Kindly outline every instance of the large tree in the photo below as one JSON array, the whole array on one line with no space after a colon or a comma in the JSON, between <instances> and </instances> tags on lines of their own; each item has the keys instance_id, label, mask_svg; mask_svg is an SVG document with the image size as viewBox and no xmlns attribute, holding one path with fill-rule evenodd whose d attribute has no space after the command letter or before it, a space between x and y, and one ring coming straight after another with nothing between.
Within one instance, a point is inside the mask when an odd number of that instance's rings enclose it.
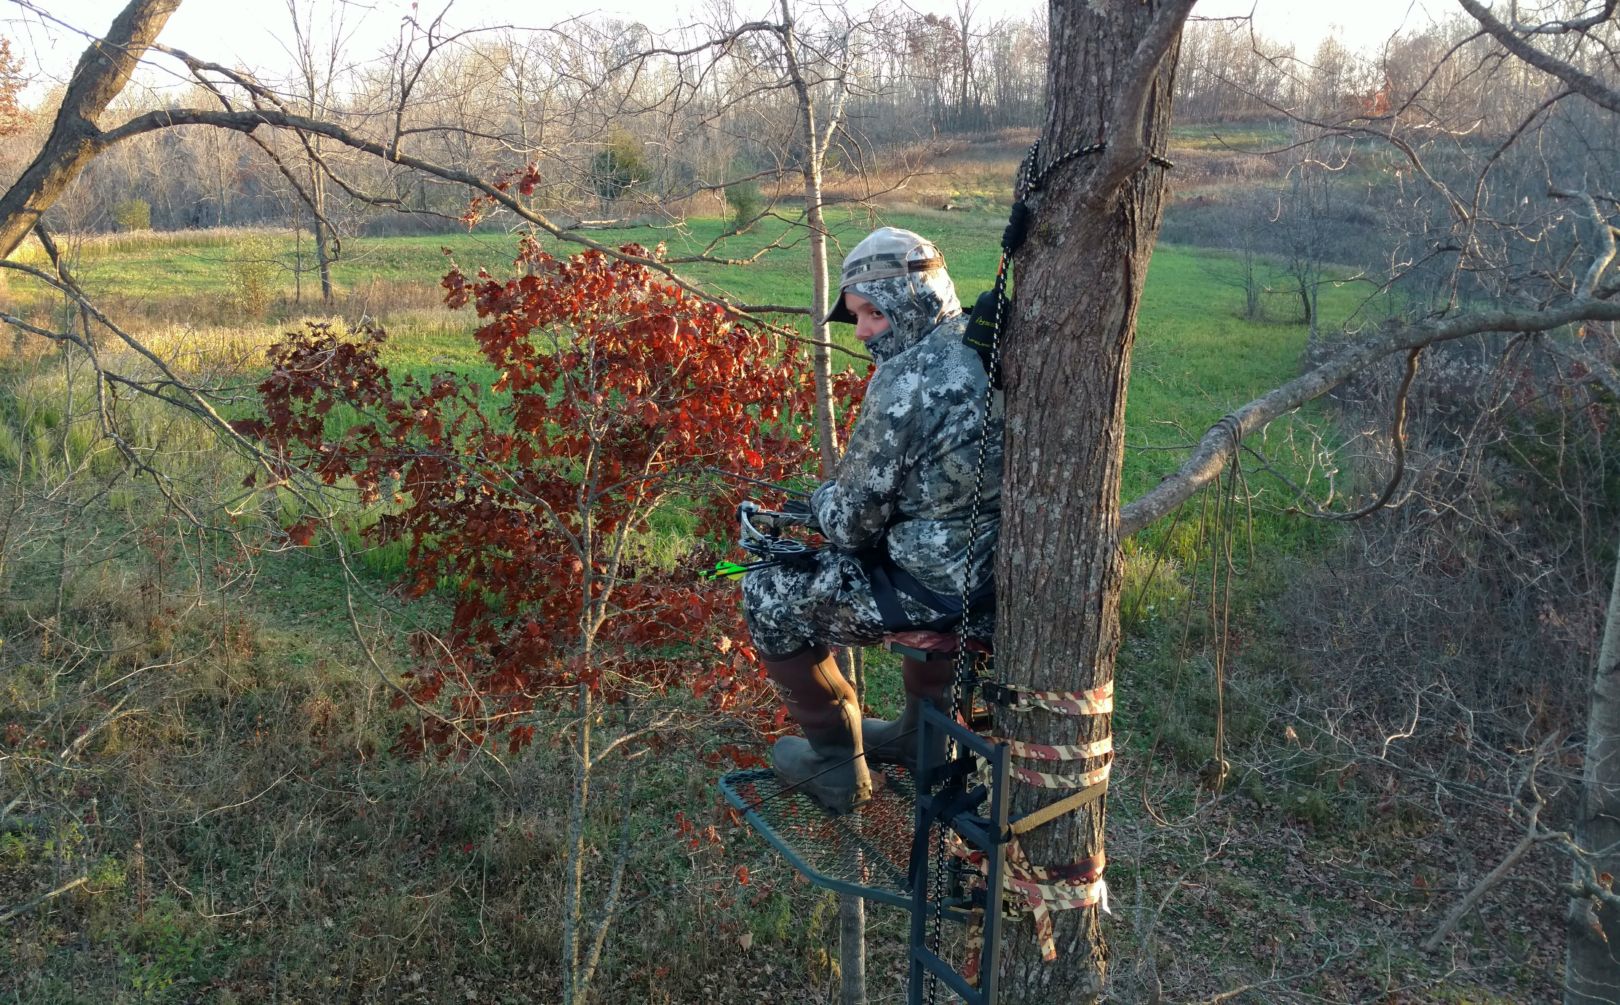
<instances>
[{"instance_id":1,"label":"large tree","mask_svg":"<svg viewBox=\"0 0 1620 1005\"><path fill-rule=\"evenodd\" d=\"M1059 165L1042 187L1027 197L1034 213L1033 233L1018 255L1015 309L1006 342L1006 444L998 580L998 660L1012 683L1042 690L1085 690L1110 684L1119 642L1119 599L1122 577L1118 499L1123 458L1125 400L1141 290L1163 212L1165 170L1150 158L1167 149L1172 79L1180 30L1193 1L1121 5L1057 2L1051 5L1050 105L1034 170L1038 177L1070 151L1102 142L1103 151ZM1045 964L1033 940L1014 936L1003 948L1002 987L1010 1001L1082 1001L1100 994L1107 956L1096 909L1059 912L1058 960ZM1024 850L1036 866L1066 865L1102 855L1105 805L1100 801L1024 838ZM1075 719L1032 713L1009 725L1020 740L1046 744L1075 744ZM1083 719L1078 743L1099 743L1111 734L1109 715ZM1046 790L1019 786L1013 812L1027 812L1053 798Z\"/></svg>"},{"instance_id":2,"label":"large tree","mask_svg":"<svg viewBox=\"0 0 1620 1005\"><path fill-rule=\"evenodd\" d=\"M1013 322L1006 336L1007 424L1001 545L998 557L998 660L1011 683L1040 690L1078 691L1111 687L1120 635L1121 539L1159 518L1219 474L1244 437L1388 355L1485 332L1547 332L1581 320L1620 320L1620 278L1614 274L1615 244L1607 214L1592 210L1600 235L1576 264L1566 265L1572 281L1559 289L1470 310L1456 304L1412 320L1392 319L1294 380L1233 411L1207 433L1180 469L1141 499L1120 506L1124 418L1137 306L1161 217L1167 175L1153 158L1166 150L1178 40L1194 0L1101 4L1075 0L1050 3L1049 109L1034 173L1052 173L1028 200L1035 214L1031 238L1019 254ZM1096 908L1055 912L1057 960L1044 963L1027 931L1009 937L1000 962L1002 987L1009 999L1024 1002L1095 1001L1106 977L1107 954ZM1614 18L1615 0L1586 17L1538 25L1505 26L1473 0L1460 3L1503 47L1601 108L1620 110L1616 89L1534 44L1539 36L1582 35ZM1094 872L1102 869L1105 802L1093 800L1076 813L1022 839L1031 866ZM1104 743L1112 733L1109 714L1076 720L1036 711L1004 724L1021 740L1045 744ZM1589 806L1610 804L1619 758L1587 776ZM1453 227L1466 238L1485 223L1453 197ZM1026 812L1053 799L1051 792L1019 786L1013 812ZM1593 722L1614 721L1606 686L1594 696ZM1611 901L1587 879L1581 895L1607 906ZM1103 151L1061 163L1070 152L1103 143ZM1584 857L1577 878L1602 874Z\"/></svg>"}]
</instances>

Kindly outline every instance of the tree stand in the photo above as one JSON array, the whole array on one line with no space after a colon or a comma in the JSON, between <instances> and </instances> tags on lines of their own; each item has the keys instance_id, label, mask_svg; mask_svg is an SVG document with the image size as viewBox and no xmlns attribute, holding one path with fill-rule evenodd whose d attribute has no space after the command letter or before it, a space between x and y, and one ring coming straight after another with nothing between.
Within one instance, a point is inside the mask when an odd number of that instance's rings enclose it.
<instances>
[{"instance_id":1,"label":"tree stand","mask_svg":"<svg viewBox=\"0 0 1620 1005\"><path fill-rule=\"evenodd\" d=\"M719 790L753 828L811 883L829 890L899 907L911 912L909 1003L916 1005L932 999L938 982L972 1005L995 1005L995 963L1002 927L1002 856L1012 833L1008 825L1009 756L1006 744L991 742L952 716L924 703L917 728L918 776L914 779L900 766L873 768L874 797L850 813L835 817L808 796L784 786L770 769L736 770L722 777ZM938 955L937 921L960 922L980 938L969 958L984 961L980 986ZM915 658L955 660L957 637L940 635L924 648L892 640L887 648ZM954 742L958 754L943 763L929 763L928 751L941 749L940 734ZM983 863L983 880L972 890L966 880L975 871L962 864L969 854ZM948 846L955 852L948 860L936 852Z\"/></svg>"}]
</instances>

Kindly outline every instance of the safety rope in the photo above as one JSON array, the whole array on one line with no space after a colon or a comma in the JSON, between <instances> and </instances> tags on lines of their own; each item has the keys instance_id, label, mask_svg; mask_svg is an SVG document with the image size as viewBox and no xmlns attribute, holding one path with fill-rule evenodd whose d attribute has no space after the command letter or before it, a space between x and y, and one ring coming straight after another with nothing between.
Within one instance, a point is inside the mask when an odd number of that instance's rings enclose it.
<instances>
[{"instance_id":1,"label":"safety rope","mask_svg":"<svg viewBox=\"0 0 1620 1005\"><path fill-rule=\"evenodd\" d=\"M967 552L960 583L960 609L964 612L957 627L958 643L952 683L952 710L961 709L969 697L974 656L970 651L970 597L976 584L972 583L977 557L975 553L982 506L991 421L995 401L1002 347L1001 334L1007 300L1005 296L1014 248L1011 231L1019 212L1027 213L1027 207L1020 210L1022 199L1035 185L1034 168L1039 146L1038 138L1022 163L1015 184L1015 217L1004 232L993 290L993 322L988 350L984 360L986 379L967 538ZM939 907L945 899L950 850L947 821L938 822L929 873L932 881L930 902L937 906L930 919L927 949L937 957L940 953L944 911ZM925 996L930 1005L937 1000L939 978L929 970ZM954 759L947 745L947 760Z\"/></svg>"},{"instance_id":2,"label":"safety rope","mask_svg":"<svg viewBox=\"0 0 1620 1005\"><path fill-rule=\"evenodd\" d=\"M1038 159L1041 142L1037 137L1026 158L1023 174L1026 185L1022 190L1015 188L1015 199L1020 199L1044 187L1045 183L1058 169L1079 158L1103 152L1108 147L1105 141L1073 148L1058 157L1037 172L1034 166ZM1148 156L1149 163L1167 170L1174 168L1174 163L1167 158L1155 154Z\"/></svg>"}]
</instances>

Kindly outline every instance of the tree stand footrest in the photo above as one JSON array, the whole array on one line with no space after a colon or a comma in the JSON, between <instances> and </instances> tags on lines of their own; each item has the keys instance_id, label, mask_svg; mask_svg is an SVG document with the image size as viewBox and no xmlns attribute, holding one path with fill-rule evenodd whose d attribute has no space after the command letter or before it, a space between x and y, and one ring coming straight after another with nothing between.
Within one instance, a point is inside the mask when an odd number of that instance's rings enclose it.
<instances>
[{"instance_id":1,"label":"tree stand footrest","mask_svg":"<svg viewBox=\"0 0 1620 1005\"><path fill-rule=\"evenodd\" d=\"M742 812L747 822L813 885L910 910L913 899L907 878L915 825L915 789L910 773L895 765L872 766L874 793L872 800L841 816L834 816L809 796L797 791L783 792L784 785L770 769L737 770L724 775L718 786L728 803Z\"/></svg>"}]
</instances>

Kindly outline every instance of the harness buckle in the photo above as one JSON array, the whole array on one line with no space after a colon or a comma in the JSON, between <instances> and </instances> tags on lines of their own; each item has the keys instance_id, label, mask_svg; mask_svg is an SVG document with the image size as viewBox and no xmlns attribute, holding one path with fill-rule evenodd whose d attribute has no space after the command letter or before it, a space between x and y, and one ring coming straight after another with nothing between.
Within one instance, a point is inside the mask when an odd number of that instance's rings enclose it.
<instances>
[{"instance_id":1,"label":"harness buckle","mask_svg":"<svg viewBox=\"0 0 1620 1005\"><path fill-rule=\"evenodd\" d=\"M1006 684L997 681L981 680L978 684L979 690L985 701L989 703L1006 707L1018 703L1016 689Z\"/></svg>"}]
</instances>

